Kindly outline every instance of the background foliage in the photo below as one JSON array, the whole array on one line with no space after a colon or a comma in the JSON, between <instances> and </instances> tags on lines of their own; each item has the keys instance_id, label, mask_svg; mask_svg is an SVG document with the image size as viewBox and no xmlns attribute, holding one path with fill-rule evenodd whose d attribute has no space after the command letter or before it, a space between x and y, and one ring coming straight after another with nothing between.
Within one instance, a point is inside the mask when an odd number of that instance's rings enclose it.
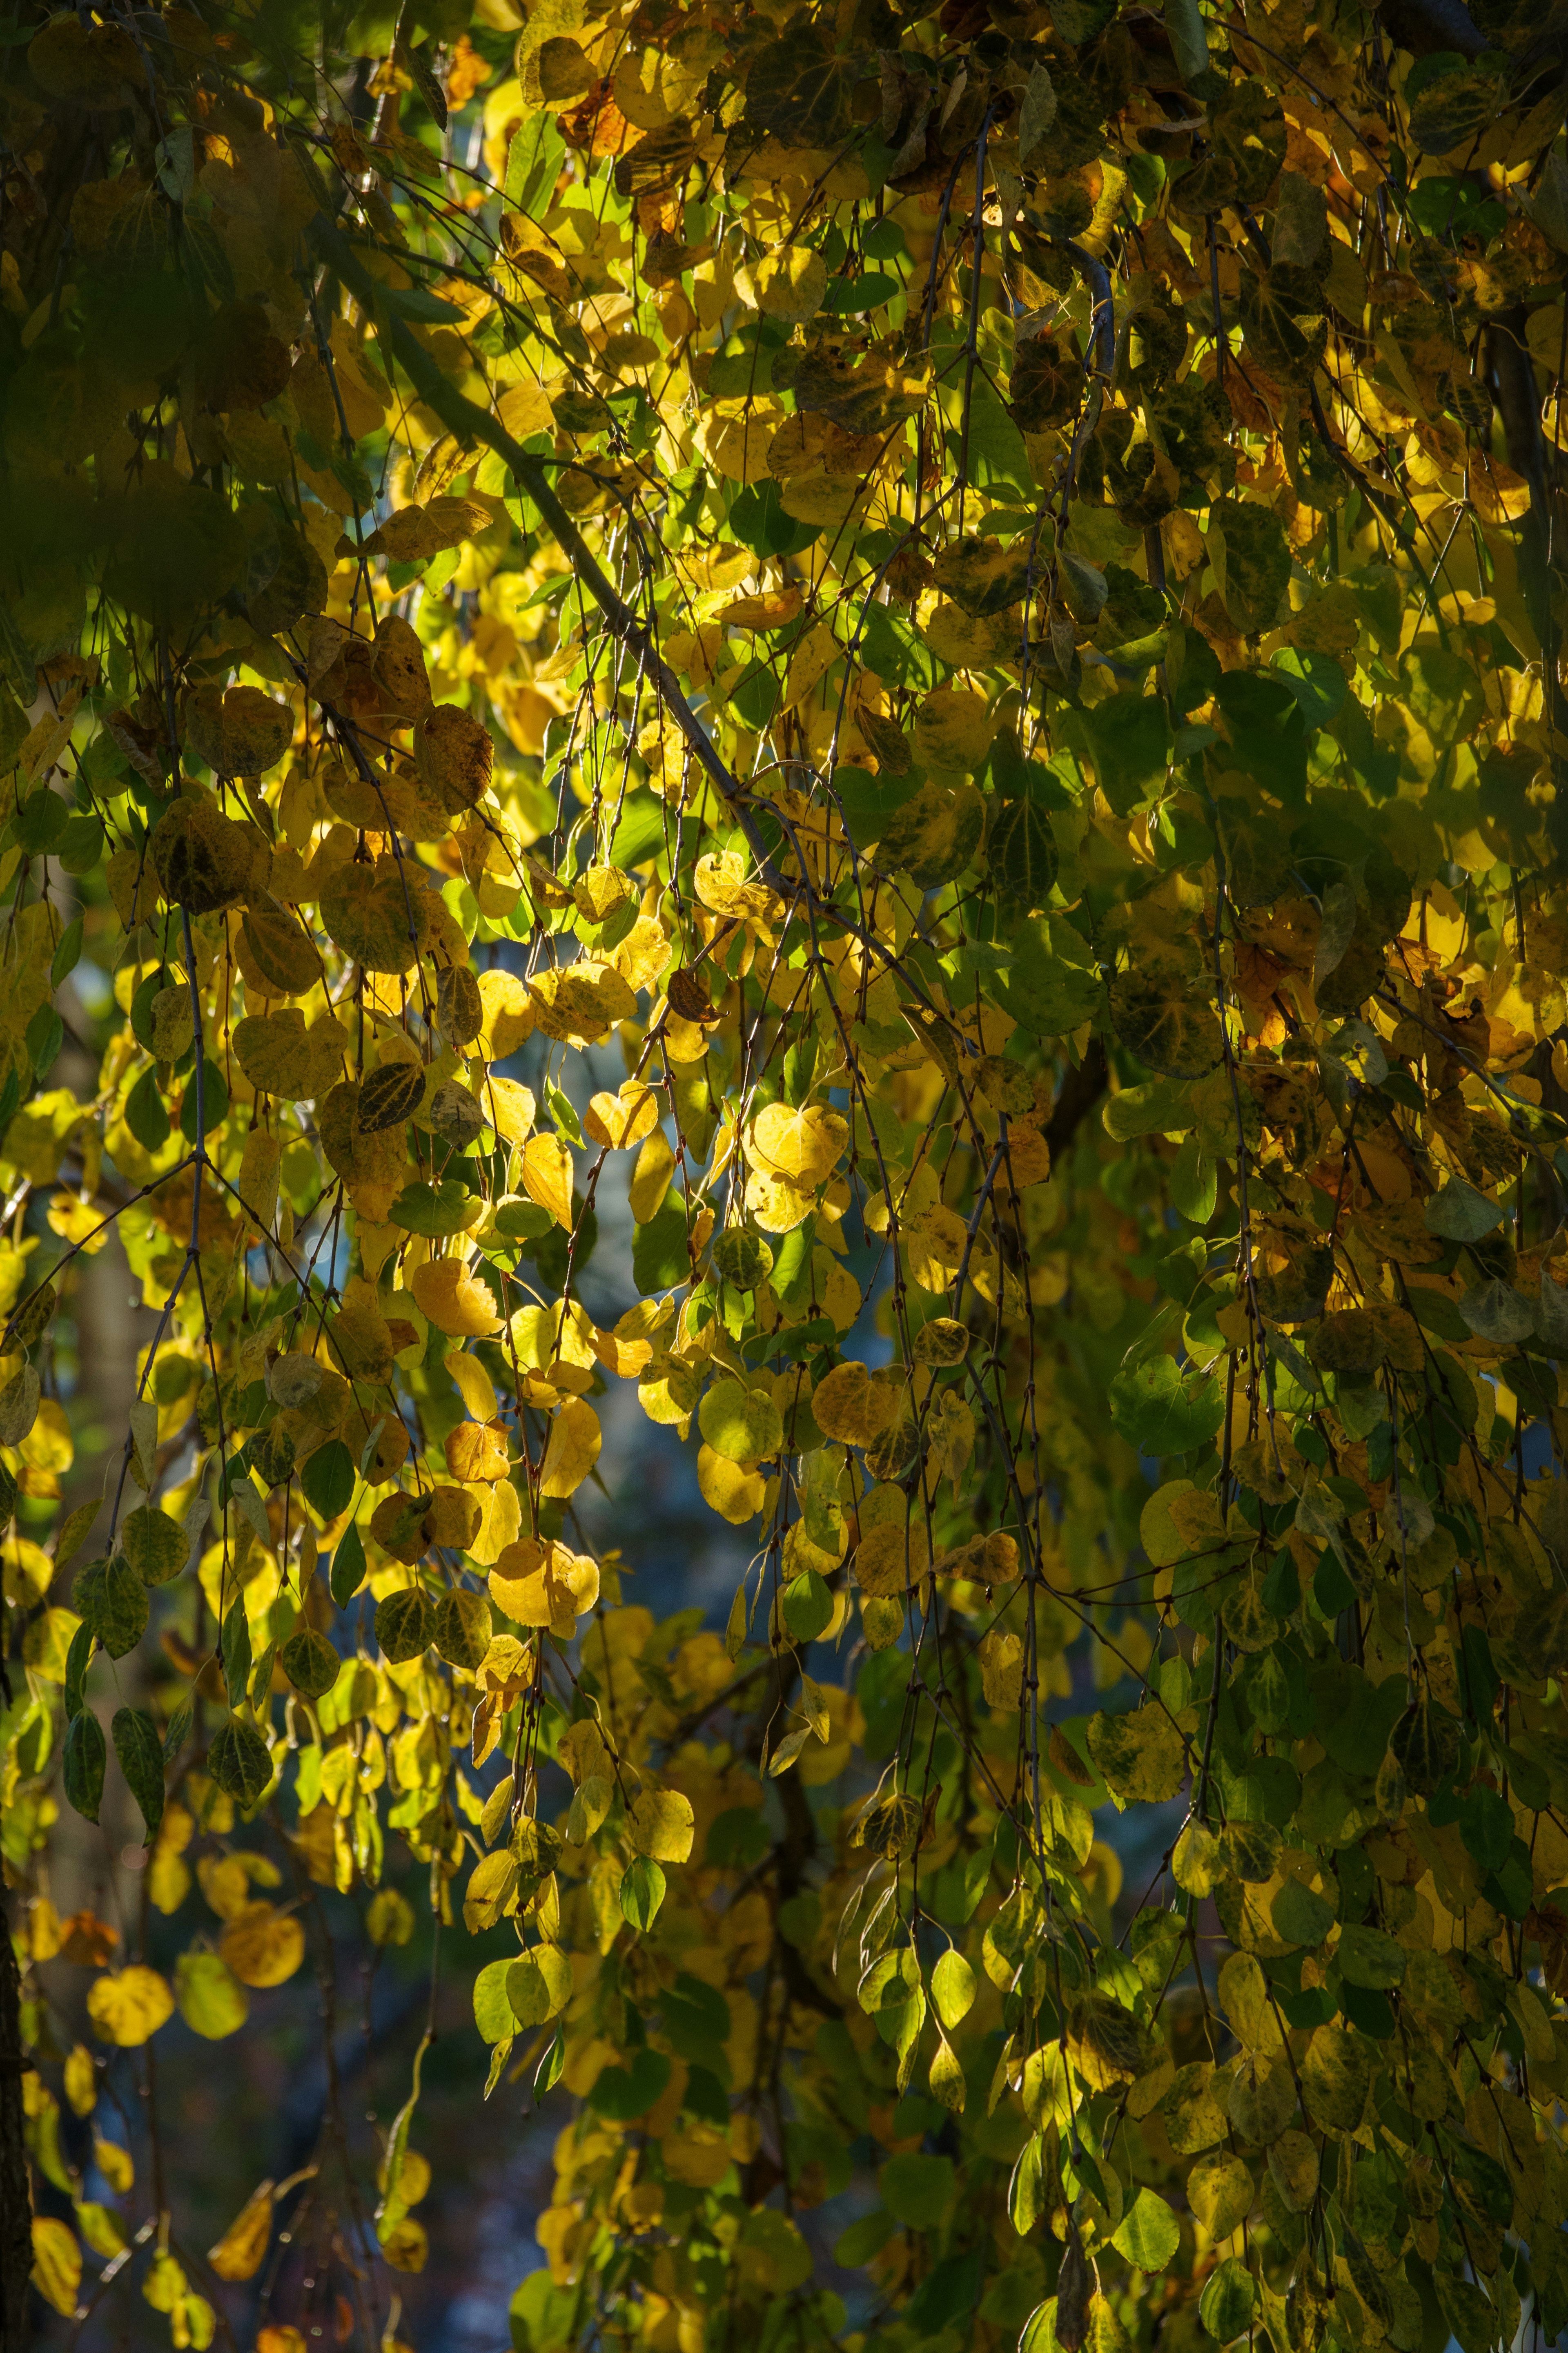
<instances>
[{"instance_id":1,"label":"background foliage","mask_svg":"<svg viewBox=\"0 0 1568 2353\"><path fill-rule=\"evenodd\" d=\"M27 2067L4 2077L8 2341L405 2345L453 2138L496 2144L536 2100L557 2137L537 2265L518 2260L513 2345L896 2348L1228 2344L1469 2353L1566 2326L1568 1500L1559 1473L1568 947L1556 523L1568 213L1561 5L952 0L722 8L656 0L260 7L13 14L0 27L5 517L0 541L0 1125L5 1859ZM603 1508L638 1411L673 1439L746 1568L714 1623L694 1579L647 1607L635 1498ZM247 2170L291 2078L287 2175ZM135 1370L111 1411L105 1268ZM489 2066L455 2125L453 2046Z\"/></svg>"}]
</instances>

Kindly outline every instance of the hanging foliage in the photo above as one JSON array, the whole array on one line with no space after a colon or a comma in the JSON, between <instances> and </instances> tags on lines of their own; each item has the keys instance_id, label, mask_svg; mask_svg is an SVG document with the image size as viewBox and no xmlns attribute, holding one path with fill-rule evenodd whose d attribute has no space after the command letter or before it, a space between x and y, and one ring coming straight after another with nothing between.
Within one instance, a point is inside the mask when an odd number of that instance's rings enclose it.
<instances>
[{"instance_id":1,"label":"hanging foliage","mask_svg":"<svg viewBox=\"0 0 1568 2353\"><path fill-rule=\"evenodd\" d=\"M158 2040L260 2037L307 1957L437 1938L503 2135L523 2084L552 2120L556 2186L511 2307L516 2353L843 2343L848 2353L1254 2343L1285 2353L1480 2353L1568 2327L1568 1514L1557 1366L1568 1358L1568 787L1560 479L1568 201L1561 13L1510 1L843 1L835 8L582 0L300 9L17 11L1 26L0 530L0 1500L6 1513L4 1850L17 1957L38 2342L91 2315L149 2343L392 2348L429 2247L418 2044L405 2105L374 2148L333 2101L304 2171L258 2187L207 2255L164 2190ZM637 1601L640 1514L618 1486L615 1442L639 1412L679 1447L743 1567L725 1629ZM76 1303L112 1233L149 1319L126 1428L86 1429ZM119 1905L60 1912L87 1840Z\"/></svg>"}]
</instances>

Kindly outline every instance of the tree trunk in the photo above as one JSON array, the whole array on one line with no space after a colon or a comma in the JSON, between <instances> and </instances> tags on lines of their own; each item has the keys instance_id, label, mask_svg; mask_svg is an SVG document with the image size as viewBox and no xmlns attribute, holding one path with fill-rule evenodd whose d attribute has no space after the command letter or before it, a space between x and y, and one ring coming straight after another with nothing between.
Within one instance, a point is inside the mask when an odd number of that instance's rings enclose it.
<instances>
[{"instance_id":1,"label":"tree trunk","mask_svg":"<svg viewBox=\"0 0 1568 2353\"><path fill-rule=\"evenodd\" d=\"M22 2088L23 2060L20 2028L20 1974L11 1938L10 1905L0 1911L0 2353L26 2353L29 2341L28 2310L32 2258L30 2193L25 2136Z\"/></svg>"}]
</instances>

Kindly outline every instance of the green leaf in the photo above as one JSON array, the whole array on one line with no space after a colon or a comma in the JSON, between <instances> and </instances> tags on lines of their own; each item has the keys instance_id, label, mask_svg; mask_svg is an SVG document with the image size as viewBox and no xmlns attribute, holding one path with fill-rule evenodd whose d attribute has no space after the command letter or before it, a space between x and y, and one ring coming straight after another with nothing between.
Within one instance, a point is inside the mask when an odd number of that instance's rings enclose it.
<instances>
[{"instance_id":1,"label":"green leaf","mask_svg":"<svg viewBox=\"0 0 1568 2353\"><path fill-rule=\"evenodd\" d=\"M1087 1736L1089 1757L1109 1788L1121 1803L1162 1802L1176 1795L1186 1775L1186 1757L1182 1735L1169 1712L1157 1703L1119 1715L1096 1714L1089 1721Z\"/></svg>"},{"instance_id":2,"label":"green leaf","mask_svg":"<svg viewBox=\"0 0 1568 2353\"><path fill-rule=\"evenodd\" d=\"M1291 554L1283 524L1270 508L1255 502L1222 498L1210 508L1207 546L1226 612L1236 628L1247 636L1271 628L1290 577Z\"/></svg>"},{"instance_id":3,"label":"green leaf","mask_svg":"<svg viewBox=\"0 0 1568 2353\"><path fill-rule=\"evenodd\" d=\"M1388 1747L1403 1772L1409 1789L1418 1796L1432 1796L1449 1778L1459 1760L1461 1730L1458 1721L1439 1703L1422 1700L1410 1704L1399 1717L1389 1736Z\"/></svg>"},{"instance_id":4,"label":"green leaf","mask_svg":"<svg viewBox=\"0 0 1568 2353\"><path fill-rule=\"evenodd\" d=\"M150 1069L142 1073L130 1092L124 1106L125 1123L132 1137L149 1152L159 1151L173 1131L168 1113L158 1089L154 1071Z\"/></svg>"},{"instance_id":5,"label":"green leaf","mask_svg":"<svg viewBox=\"0 0 1568 2353\"><path fill-rule=\"evenodd\" d=\"M896 2227L894 2217L884 2209L879 2208L857 2219L840 2233L834 2245L834 2261L845 2269L861 2269L875 2258L891 2237Z\"/></svg>"},{"instance_id":6,"label":"green leaf","mask_svg":"<svg viewBox=\"0 0 1568 2353\"><path fill-rule=\"evenodd\" d=\"M198 1090L195 1073L186 1082L181 1109L180 1128L187 1142L194 1145L224 1123L227 1115L229 1100L227 1088L221 1068L210 1060L204 1060L199 1111L202 1124L198 1127Z\"/></svg>"},{"instance_id":7,"label":"green leaf","mask_svg":"<svg viewBox=\"0 0 1568 2353\"><path fill-rule=\"evenodd\" d=\"M637 1856L627 1867L622 1881L619 1897L622 1913L630 1925L645 1935L651 1929L663 1901L666 1890L666 1877L659 1864L649 1857Z\"/></svg>"},{"instance_id":8,"label":"green leaf","mask_svg":"<svg viewBox=\"0 0 1568 2353\"><path fill-rule=\"evenodd\" d=\"M1183 1141L1168 1179L1168 1191L1172 1208L1193 1224L1205 1225L1214 1214L1217 1197L1217 1164L1205 1156L1194 1135L1189 1134Z\"/></svg>"},{"instance_id":9,"label":"green leaf","mask_svg":"<svg viewBox=\"0 0 1568 2353\"><path fill-rule=\"evenodd\" d=\"M1319 1894L1293 1877L1288 1877L1270 1905L1272 1923L1280 1938L1292 1946L1314 1947L1321 1944L1330 1933L1336 1916L1333 1905L1325 1896Z\"/></svg>"},{"instance_id":10,"label":"green leaf","mask_svg":"<svg viewBox=\"0 0 1568 2353\"><path fill-rule=\"evenodd\" d=\"M72 1717L68 1727L64 1753L64 1781L68 1801L78 1813L94 1823L99 1820L107 1759L107 1748L101 1725L89 1709L83 1707Z\"/></svg>"},{"instance_id":11,"label":"green leaf","mask_svg":"<svg viewBox=\"0 0 1568 2353\"><path fill-rule=\"evenodd\" d=\"M387 1595L378 1603L375 1614L375 1639L388 1662L396 1664L419 1656L434 1641L435 1613L422 1587L416 1586Z\"/></svg>"},{"instance_id":12,"label":"green leaf","mask_svg":"<svg viewBox=\"0 0 1568 2353\"><path fill-rule=\"evenodd\" d=\"M504 180L504 194L508 208L531 216L542 209L553 189L566 149L553 113L542 109L532 113L513 135L508 146Z\"/></svg>"},{"instance_id":13,"label":"green leaf","mask_svg":"<svg viewBox=\"0 0 1568 2353\"><path fill-rule=\"evenodd\" d=\"M51 965L49 977L51 989L58 989L61 984L75 969L80 958L83 933L83 919L79 915L66 927L57 946Z\"/></svg>"},{"instance_id":14,"label":"green leaf","mask_svg":"<svg viewBox=\"0 0 1568 2353\"><path fill-rule=\"evenodd\" d=\"M179 1702L166 1725L163 1740L163 1749L165 1769L177 1759L191 1731L195 1713L193 1694L188 1691Z\"/></svg>"},{"instance_id":15,"label":"green leaf","mask_svg":"<svg viewBox=\"0 0 1568 2353\"><path fill-rule=\"evenodd\" d=\"M774 138L786 147L829 147L843 135L849 119L849 92L856 78L852 59L825 51L816 41L791 37L773 40L756 50L745 82L747 125Z\"/></svg>"},{"instance_id":16,"label":"green leaf","mask_svg":"<svg viewBox=\"0 0 1568 2353\"><path fill-rule=\"evenodd\" d=\"M925 2230L934 2227L946 2212L955 2185L955 2168L952 2158L910 2153L891 2156L880 2169L879 2179L884 2204L894 2218L911 2229Z\"/></svg>"},{"instance_id":17,"label":"green leaf","mask_svg":"<svg viewBox=\"0 0 1568 2353\"><path fill-rule=\"evenodd\" d=\"M1150 2274L1166 2271L1180 2243L1180 2230L1174 2215L1166 2201L1151 2189L1143 2188L1127 2210L1112 2237L1112 2244L1137 2268Z\"/></svg>"},{"instance_id":18,"label":"green leaf","mask_svg":"<svg viewBox=\"0 0 1568 2353\"><path fill-rule=\"evenodd\" d=\"M79 1713L84 1704L84 1683L97 1638L92 1628L84 1621L78 1628L72 1638L68 1653L64 1683L64 1700L68 1721Z\"/></svg>"},{"instance_id":19,"label":"green leaf","mask_svg":"<svg viewBox=\"0 0 1568 2353\"><path fill-rule=\"evenodd\" d=\"M814 1569L806 1569L791 1580L781 1596L780 1608L785 1626L797 1642L809 1643L823 1633L833 1617L833 1596L822 1577Z\"/></svg>"},{"instance_id":20,"label":"green leaf","mask_svg":"<svg viewBox=\"0 0 1568 2353\"><path fill-rule=\"evenodd\" d=\"M46 854L59 839L68 820L69 811L63 797L45 785L37 786L19 806L13 822L13 838L27 857Z\"/></svg>"},{"instance_id":21,"label":"green leaf","mask_svg":"<svg viewBox=\"0 0 1568 2353\"><path fill-rule=\"evenodd\" d=\"M1118 1431L1142 1453L1157 1457L1184 1452L1198 1446L1215 1434L1225 1418L1224 1390L1219 1381L1199 1377L1184 1379L1173 1357L1161 1354L1113 1377L1110 1392L1112 1418Z\"/></svg>"},{"instance_id":22,"label":"green leaf","mask_svg":"<svg viewBox=\"0 0 1568 2353\"><path fill-rule=\"evenodd\" d=\"M457 1177L444 1177L435 1183L418 1182L403 1188L393 1201L387 1214L391 1222L425 1239L443 1239L475 1225L483 1209L483 1203Z\"/></svg>"},{"instance_id":23,"label":"green leaf","mask_svg":"<svg viewBox=\"0 0 1568 2353\"><path fill-rule=\"evenodd\" d=\"M144 1711L121 1706L112 1718L111 1737L121 1772L142 1812L150 1842L156 1833L164 1810L164 1770L163 1748L152 1719Z\"/></svg>"},{"instance_id":24,"label":"green leaf","mask_svg":"<svg viewBox=\"0 0 1568 2353\"><path fill-rule=\"evenodd\" d=\"M1209 68L1209 55L1205 24L1197 0L1165 0L1163 21L1181 79L1190 88Z\"/></svg>"},{"instance_id":25,"label":"green leaf","mask_svg":"<svg viewBox=\"0 0 1568 2353\"><path fill-rule=\"evenodd\" d=\"M1435 155L1447 155L1474 140L1490 121L1503 95L1498 78L1482 64L1466 65L1455 52L1443 52L1420 61L1411 79L1410 135L1415 145ZM1447 67L1431 78L1419 78L1421 64L1434 69Z\"/></svg>"},{"instance_id":26,"label":"green leaf","mask_svg":"<svg viewBox=\"0 0 1568 2353\"><path fill-rule=\"evenodd\" d=\"M1465 1293L1458 1302L1459 1312L1468 1330L1481 1339L1501 1345L1512 1345L1530 1336L1535 1329L1536 1314L1533 1303L1500 1279L1492 1278Z\"/></svg>"},{"instance_id":27,"label":"green leaf","mask_svg":"<svg viewBox=\"0 0 1568 2353\"><path fill-rule=\"evenodd\" d=\"M1199 2316L1205 2331L1219 2343L1227 2343L1249 2328L1255 2307L1255 2285L1246 2263L1232 2256L1220 2263L1207 2280L1199 2301Z\"/></svg>"},{"instance_id":28,"label":"green leaf","mask_svg":"<svg viewBox=\"0 0 1568 2353\"><path fill-rule=\"evenodd\" d=\"M252 1648L248 1621L244 1601L241 1597L231 1604L223 1620L220 1636L220 1652L230 1706L237 1705L247 1692L253 1662Z\"/></svg>"},{"instance_id":29,"label":"green leaf","mask_svg":"<svg viewBox=\"0 0 1568 2353\"><path fill-rule=\"evenodd\" d=\"M357 1525L352 1525L345 1529L333 1555L330 1576L330 1588L334 1601L340 1609L345 1608L362 1588L366 1573L366 1560L363 1542Z\"/></svg>"},{"instance_id":30,"label":"green leaf","mask_svg":"<svg viewBox=\"0 0 1568 2353\"><path fill-rule=\"evenodd\" d=\"M1040 1039L1065 1036L1094 1018L1101 1008L1103 992L1097 969L1066 962L1053 951L1047 923L1035 921L1020 926L1013 961L1006 973L1007 1008L1023 1028Z\"/></svg>"},{"instance_id":31,"label":"green leaf","mask_svg":"<svg viewBox=\"0 0 1568 2353\"><path fill-rule=\"evenodd\" d=\"M633 1226L632 1278L638 1291L645 1294L670 1291L688 1280L691 1271L688 1240L688 1219L685 1198L672 1189L652 1220Z\"/></svg>"},{"instance_id":32,"label":"green leaf","mask_svg":"<svg viewBox=\"0 0 1568 2353\"><path fill-rule=\"evenodd\" d=\"M249 1993L217 1954L193 1950L179 1956L174 1965L175 1997L182 2018L192 2031L207 2041L225 2039L244 2025L249 2013Z\"/></svg>"},{"instance_id":33,"label":"green leaf","mask_svg":"<svg viewBox=\"0 0 1568 2353\"><path fill-rule=\"evenodd\" d=\"M1500 1207L1461 1178L1452 1179L1425 1204L1425 1222L1428 1231L1448 1240L1467 1245L1481 1239L1503 1222L1504 1211Z\"/></svg>"},{"instance_id":34,"label":"green leaf","mask_svg":"<svg viewBox=\"0 0 1568 2353\"><path fill-rule=\"evenodd\" d=\"M1212 1000L1213 989L1206 975L1190 975L1168 966L1134 965L1113 978L1109 992L1111 1018L1118 1039L1150 1069L1170 1077L1192 1079L1203 1076L1221 1060L1225 1037Z\"/></svg>"},{"instance_id":35,"label":"green leaf","mask_svg":"<svg viewBox=\"0 0 1568 2353\"><path fill-rule=\"evenodd\" d=\"M161 1585L178 1574L184 1567L191 1549L190 1540L182 1525L154 1505L142 1505L128 1514L121 1527L121 1540L126 1560L147 1586Z\"/></svg>"},{"instance_id":36,"label":"green leaf","mask_svg":"<svg viewBox=\"0 0 1568 2353\"><path fill-rule=\"evenodd\" d=\"M671 2074L671 2061L665 2054L646 2047L637 2052L628 2066L612 2065L603 2069L587 2096L587 2106L612 2121L628 2123L645 2115L663 2094Z\"/></svg>"},{"instance_id":37,"label":"green leaf","mask_svg":"<svg viewBox=\"0 0 1568 2353\"><path fill-rule=\"evenodd\" d=\"M1164 1079L1150 1081L1121 1090L1107 1098L1100 1115L1106 1133L1117 1141L1125 1142L1143 1134L1178 1133L1192 1127L1197 1115L1196 1098L1187 1082Z\"/></svg>"},{"instance_id":38,"label":"green leaf","mask_svg":"<svg viewBox=\"0 0 1568 2353\"><path fill-rule=\"evenodd\" d=\"M699 1425L704 1440L718 1453L735 1462L749 1463L775 1458L783 1445L784 1430L780 1411L768 1389L744 1388L733 1377L717 1381L703 1396L699 1410Z\"/></svg>"},{"instance_id":39,"label":"green leaf","mask_svg":"<svg viewBox=\"0 0 1568 2353\"><path fill-rule=\"evenodd\" d=\"M515 1955L490 1962L479 1971L474 1980L472 2001L476 2023L485 2042L494 2045L513 2035L517 2022L506 1990L507 1976L515 1963Z\"/></svg>"},{"instance_id":40,"label":"green leaf","mask_svg":"<svg viewBox=\"0 0 1568 2353\"><path fill-rule=\"evenodd\" d=\"M1118 817L1129 816L1163 785L1170 760L1169 727L1163 698L1121 691L1092 706L1082 720L1099 785Z\"/></svg>"},{"instance_id":41,"label":"green leaf","mask_svg":"<svg viewBox=\"0 0 1568 2353\"><path fill-rule=\"evenodd\" d=\"M266 1741L254 1726L233 1715L216 1733L208 1754L207 1768L214 1781L245 1810L254 1806L273 1778L273 1764Z\"/></svg>"},{"instance_id":42,"label":"green leaf","mask_svg":"<svg viewBox=\"0 0 1568 2353\"><path fill-rule=\"evenodd\" d=\"M1407 1957L1405 1948L1389 1934L1370 1926L1350 1923L1342 1926L1334 1956L1342 1977L1352 1985L1386 1991L1404 1982Z\"/></svg>"},{"instance_id":43,"label":"green leaf","mask_svg":"<svg viewBox=\"0 0 1568 2353\"><path fill-rule=\"evenodd\" d=\"M37 1075L41 1078L47 1074L58 1058L64 1043L64 1026L60 1017L50 1004L39 1008L27 1023L24 1038L27 1052Z\"/></svg>"},{"instance_id":44,"label":"green leaf","mask_svg":"<svg viewBox=\"0 0 1568 2353\"><path fill-rule=\"evenodd\" d=\"M112 1659L126 1656L142 1637L149 1620L149 1604L145 1586L122 1554L117 1552L112 1557L88 1563L77 1575L72 1587L72 1604Z\"/></svg>"},{"instance_id":45,"label":"green leaf","mask_svg":"<svg viewBox=\"0 0 1568 2353\"><path fill-rule=\"evenodd\" d=\"M557 2032L539 2063L534 2074L532 2087L536 2100L542 2099L558 2083L563 2068L566 2048L563 2026Z\"/></svg>"},{"instance_id":46,"label":"green leaf","mask_svg":"<svg viewBox=\"0 0 1568 2353\"><path fill-rule=\"evenodd\" d=\"M354 1488L354 1463L346 1443L336 1438L309 1455L300 1478L307 1500L325 1522L336 1519L349 1506Z\"/></svg>"},{"instance_id":47,"label":"green leaf","mask_svg":"<svg viewBox=\"0 0 1568 2353\"><path fill-rule=\"evenodd\" d=\"M1026 797L1003 803L996 813L986 843L986 867L993 885L1033 908L1042 905L1055 884L1058 870L1057 844L1047 812Z\"/></svg>"},{"instance_id":48,"label":"green leaf","mask_svg":"<svg viewBox=\"0 0 1568 2353\"><path fill-rule=\"evenodd\" d=\"M342 1662L339 1653L322 1633L302 1623L280 1648L278 1660L293 1686L308 1700L314 1701L331 1689L336 1683Z\"/></svg>"}]
</instances>

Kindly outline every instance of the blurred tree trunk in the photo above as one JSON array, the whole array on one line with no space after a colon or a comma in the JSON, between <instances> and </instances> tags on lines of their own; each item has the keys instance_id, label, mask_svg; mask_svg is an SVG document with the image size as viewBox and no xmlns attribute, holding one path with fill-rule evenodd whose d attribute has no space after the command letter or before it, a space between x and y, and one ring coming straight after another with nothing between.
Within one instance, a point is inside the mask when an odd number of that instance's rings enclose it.
<instances>
[{"instance_id":1,"label":"blurred tree trunk","mask_svg":"<svg viewBox=\"0 0 1568 2353\"><path fill-rule=\"evenodd\" d=\"M32 2261L30 2197L23 2113L19 1972L11 1939L10 1905L0 1911L0 2353L26 2353L28 2338L29 2277Z\"/></svg>"}]
</instances>

